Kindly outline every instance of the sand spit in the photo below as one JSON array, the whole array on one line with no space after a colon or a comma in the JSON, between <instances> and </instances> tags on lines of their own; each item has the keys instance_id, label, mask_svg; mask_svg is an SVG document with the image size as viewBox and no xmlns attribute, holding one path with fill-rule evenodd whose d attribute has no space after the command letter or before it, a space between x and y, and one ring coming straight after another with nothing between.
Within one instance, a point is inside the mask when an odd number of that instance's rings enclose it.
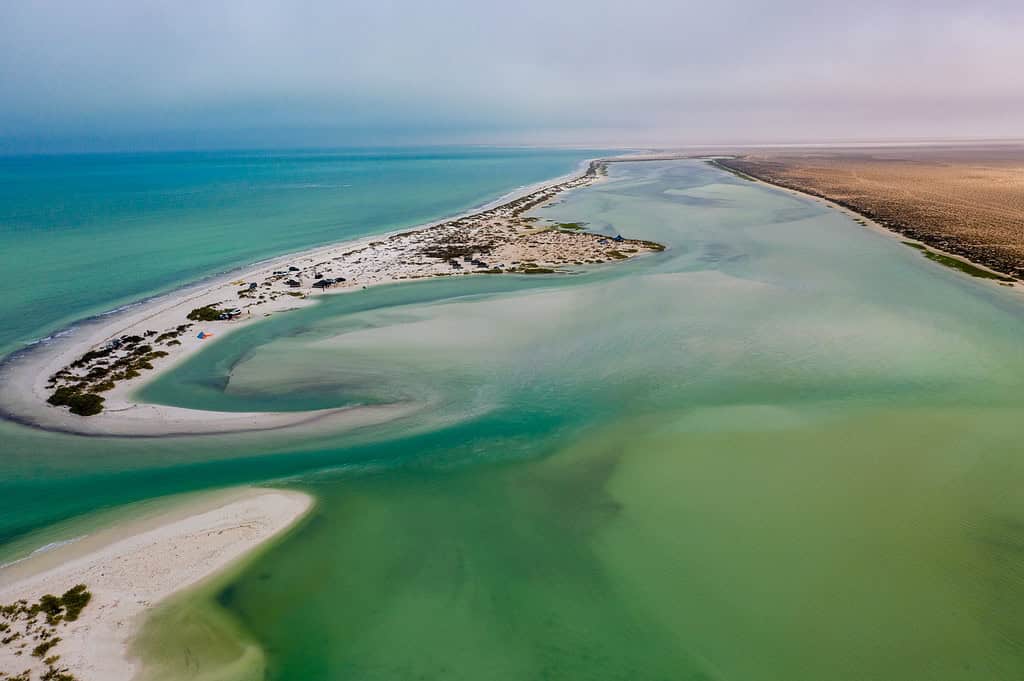
<instances>
[{"instance_id":1,"label":"sand spit","mask_svg":"<svg viewBox=\"0 0 1024 681\"><path fill-rule=\"evenodd\" d=\"M65 669L79 681L126 681L138 673L138 661L129 658L129 645L146 611L175 592L192 586L221 571L259 545L292 526L312 507L312 497L293 491L251 488L192 498L187 508L178 508L141 521L120 524L88 538L33 557L0 570L0 604L9 604L23 599L33 604L45 594L59 595L78 584L84 584L92 596L76 621L56 623L53 632L60 640L44 654L50 661L30 654L38 642L26 634L0 646L0 678L15 677L29 669L31 681L41 678L47 668ZM13 623L5 638L23 625L21 621Z\"/></svg>"},{"instance_id":2,"label":"sand spit","mask_svg":"<svg viewBox=\"0 0 1024 681\"><path fill-rule=\"evenodd\" d=\"M563 192L599 181L605 174L605 161L592 161L582 174L523 190L471 214L400 233L337 244L278 259L149 301L119 314L99 318L75 328L69 335L10 358L0 371L0 415L43 429L88 435L136 436L149 437L281 429L318 423L344 428L375 424L411 411L413 406L360 407L312 412L252 413L213 412L139 403L132 396L141 385L196 351L246 323L315 302L319 296L360 290L375 285L440 276L467 276L471 274L546 274L584 265L618 261L663 249L659 244L586 232L580 224L556 224L525 216L529 210L552 202Z\"/></svg>"}]
</instances>

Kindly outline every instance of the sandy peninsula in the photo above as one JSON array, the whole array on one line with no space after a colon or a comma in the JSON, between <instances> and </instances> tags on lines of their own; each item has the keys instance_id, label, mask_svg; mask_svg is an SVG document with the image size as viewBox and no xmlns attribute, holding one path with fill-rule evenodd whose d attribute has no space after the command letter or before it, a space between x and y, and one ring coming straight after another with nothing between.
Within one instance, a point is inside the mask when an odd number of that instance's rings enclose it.
<instances>
[{"instance_id":1,"label":"sandy peninsula","mask_svg":"<svg viewBox=\"0 0 1024 681\"><path fill-rule=\"evenodd\" d=\"M129 657L129 645L146 611L175 592L191 587L225 569L252 549L294 525L312 506L312 497L298 492L259 488L247 488L191 497L189 503L144 519L122 523L81 540L0 569L0 604L9 605L21 599L32 605L46 594L59 595L82 583L91 596L75 621L63 621L46 628L44 613L36 615L30 627L24 618L5 617L4 645L0 646L0 678L14 677L28 670L30 679L42 678L48 669L64 670L79 681L128 681L138 672L139 662ZM40 656L31 654L42 641L60 639Z\"/></svg>"},{"instance_id":2,"label":"sandy peninsula","mask_svg":"<svg viewBox=\"0 0 1024 681\"><path fill-rule=\"evenodd\" d=\"M113 315L93 319L7 360L0 370L0 415L39 428L86 435L150 437L283 429L317 424L337 431L380 423L412 412L415 405L362 406L306 412L256 413L215 412L139 403L132 395L147 381L239 327L271 315L314 303L321 296L361 290L372 286L424 278L511 274L545 275L589 265L620 261L663 249L656 243L587 232L583 224L554 223L527 216L528 211L551 202L564 192L600 181L605 175L605 161L592 161L579 173L514 192L474 212L407 231L332 245L274 259L159 297Z\"/></svg>"}]
</instances>

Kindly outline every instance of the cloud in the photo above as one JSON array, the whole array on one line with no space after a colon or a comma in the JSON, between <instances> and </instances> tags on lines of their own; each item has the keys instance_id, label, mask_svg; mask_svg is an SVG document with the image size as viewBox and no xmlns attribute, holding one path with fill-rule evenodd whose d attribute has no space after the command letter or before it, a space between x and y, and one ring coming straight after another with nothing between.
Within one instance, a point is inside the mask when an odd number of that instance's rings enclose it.
<instances>
[{"instance_id":1,"label":"cloud","mask_svg":"<svg viewBox=\"0 0 1024 681\"><path fill-rule=\"evenodd\" d=\"M727 0L715 3L659 0L486 3L463 0L350 2L249 0L245 2L64 1L38 0L0 6L0 143L11 147L91 141L98 145L250 144L270 139L280 143L449 142L683 143L891 137L1024 135L1019 111L1024 110L1024 5L1007 2L762 2Z\"/></svg>"}]
</instances>

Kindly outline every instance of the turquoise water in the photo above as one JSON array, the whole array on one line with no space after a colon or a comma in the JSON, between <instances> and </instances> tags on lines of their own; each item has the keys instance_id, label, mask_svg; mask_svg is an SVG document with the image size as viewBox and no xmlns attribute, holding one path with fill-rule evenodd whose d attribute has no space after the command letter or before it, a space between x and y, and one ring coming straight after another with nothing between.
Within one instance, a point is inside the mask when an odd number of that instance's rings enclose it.
<instances>
[{"instance_id":1,"label":"turquoise water","mask_svg":"<svg viewBox=\"0 0 1024 681\"><path fill-rule=\"evenodd\" d=\"M570 172L583 160L603 153L593 150L510 149L461 147L289 152L202 152L0 157L0 265L8 281L0 314L0 356L71 323L231 267L296 249L414 225L476 206L516 188ZM0 458L0 489L9 503L0 516L0 542L69 516L127 501L208 484L241 479L236 470L196 475L178 468L151 471L153 460L138 456L139 446L33 433L0 421L0 435L6 443ZM189 448L197 462L218 458L224 446L206 441ZM154 442L144 445L147 452L177 451L181 447ZM122 484L141 465L138 479Z\"/></svg>"},{"instance_id":2,"label":"turquoise water","mask_svg":"<svg viewBox=\"0 0 1024 681\"><path fill-rule=\"evenodd\" d=\"M0 355L74 321L217 272L277 254L409 226L467 209L518 187L570 172L579 162L600 152L485 148L385 149L293 152L200 152L0 157L0 268L8 282L0 315Z\"/></svg>"},{"instance_id":3,"label":"turquoise water","mask_svg":"<svg viewBox=\"0 0 1024 681\"><path fill-rule=\"evenodd\" d=\"M697 161L612 165L610 181L573 193L543 215L666 243L665 253L561 276L486 277L402 284L323 299L321 304L254 324L209 347L144 391L147 400L230 409L401 402L419 408L409 417L354 432L137 440L82 439L0 425L8 447L0 489L8 537L92 508L198 488L264 480L312 491L320 502L308 522L225 583L164 607L148 625L140 644L153 679L183 678L184 649L210 674L289 681L312 679L708 679L767 680L1012 679L1024 675L1023 450L1019 422L1024 399L1024 305L1018 293L953 272L817 203L735 178ZM252 644L263 651L261 672L231 667Z\"/></svg>"}]
</instances>

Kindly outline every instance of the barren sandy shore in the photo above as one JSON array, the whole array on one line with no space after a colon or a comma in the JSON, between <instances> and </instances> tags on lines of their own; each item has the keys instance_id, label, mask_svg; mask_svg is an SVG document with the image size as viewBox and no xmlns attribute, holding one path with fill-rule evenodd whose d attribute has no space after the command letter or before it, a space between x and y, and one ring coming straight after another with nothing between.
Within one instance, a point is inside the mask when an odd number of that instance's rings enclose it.
<instances>
[{"instance_id":1,"label":"barren sandy shore","mask_svg":"<svg viewBox=\"0 0 1024 681\"><path fill-rule=\"evenodd\" d=\"M59 595L78 584L84 584L93 596L76 621L57 623L54 633L61 640L44 657L60 656L48 664L65 669L80 681L128 681L140 670L138 661L129 658L129 645L147 610L172 594L192 586L221 571L255 547L294 525L313 505L312 497L298 492L260 488L244 488L191 497L187 503L148 518L125 523L97 532L82 540L0 569L0 604L9 604L23 598L32 604L45 594ZM0 678L30 670L34 681L49 665L30 653L38 642L26 634L0 647ZM5 637L22 626L15 621Z\"/></svg>"},{"instance_id":2,"label":"barren sandy shore","mask_svg":"<svg viewBox=\"0 0 1024 681\"><path fill-rule=\"evenodd\" d=\"M1024 278L1024 145L1006 143L983 145L939 145L908 148L886 148L791 150L751 150L723 160L723 165L779 187L829 200L895 233L957 259L1009 277Z\"/></svg>"},{"instance_id":3,"label":"barren sandy shore","mask_svg":"<svg viewBox=\"0 0 1024 681\"><path fill-rule=\"evenodd\" d=\"M933 239L922 238L906 233L892 223L881 221L872 216L870 211L862 212L856 208L823 195L812 189L780 183L747 173L747 167L735 164L735 157L729 156L712 157L715 165L729 172L739 172L751 182L768 186L774 189L817 201L849 217L855 222L878 233L905 243L915 245L933 253L954 260L991 275L990 283L1019 291L1024 291L1024 281L1011 279L1004 270L996 269L981 261L973 259L953 250L948 250L936 244Z\"/></svg>"},{"instance_id":4,"label":"barren sandy shore","mask_svg":"<svg viewBox=\"0 0 1024 681\"><path fill-rule=\"evenodd\" d=\"M140 403L133 396L144 383L239 327L271 315L315 303L319 297L344 292L354 293L371 286L425 278L509 273L545 274L580 266L622 260L661 249L659 244L589 233L577 224L557 225L523 215L531 209L552 202L563 192L602 180L604 163L591 161L583 171L514 192L471 213L399 233L334 244L270 260L150 300L117 313L95 318L7 359L0 368L0 416L39 428L86 435L141 437L206 434L319 426L331 428L332 432L376 424L412 413L418 405L361 406L305 412L216 412ZM83 416L71 412L66 403L54 406L54 395L60 391L102 402L101 412ZM203 319L188 318L191 312L206 309Z\"/></svg>"}]
</instances>

